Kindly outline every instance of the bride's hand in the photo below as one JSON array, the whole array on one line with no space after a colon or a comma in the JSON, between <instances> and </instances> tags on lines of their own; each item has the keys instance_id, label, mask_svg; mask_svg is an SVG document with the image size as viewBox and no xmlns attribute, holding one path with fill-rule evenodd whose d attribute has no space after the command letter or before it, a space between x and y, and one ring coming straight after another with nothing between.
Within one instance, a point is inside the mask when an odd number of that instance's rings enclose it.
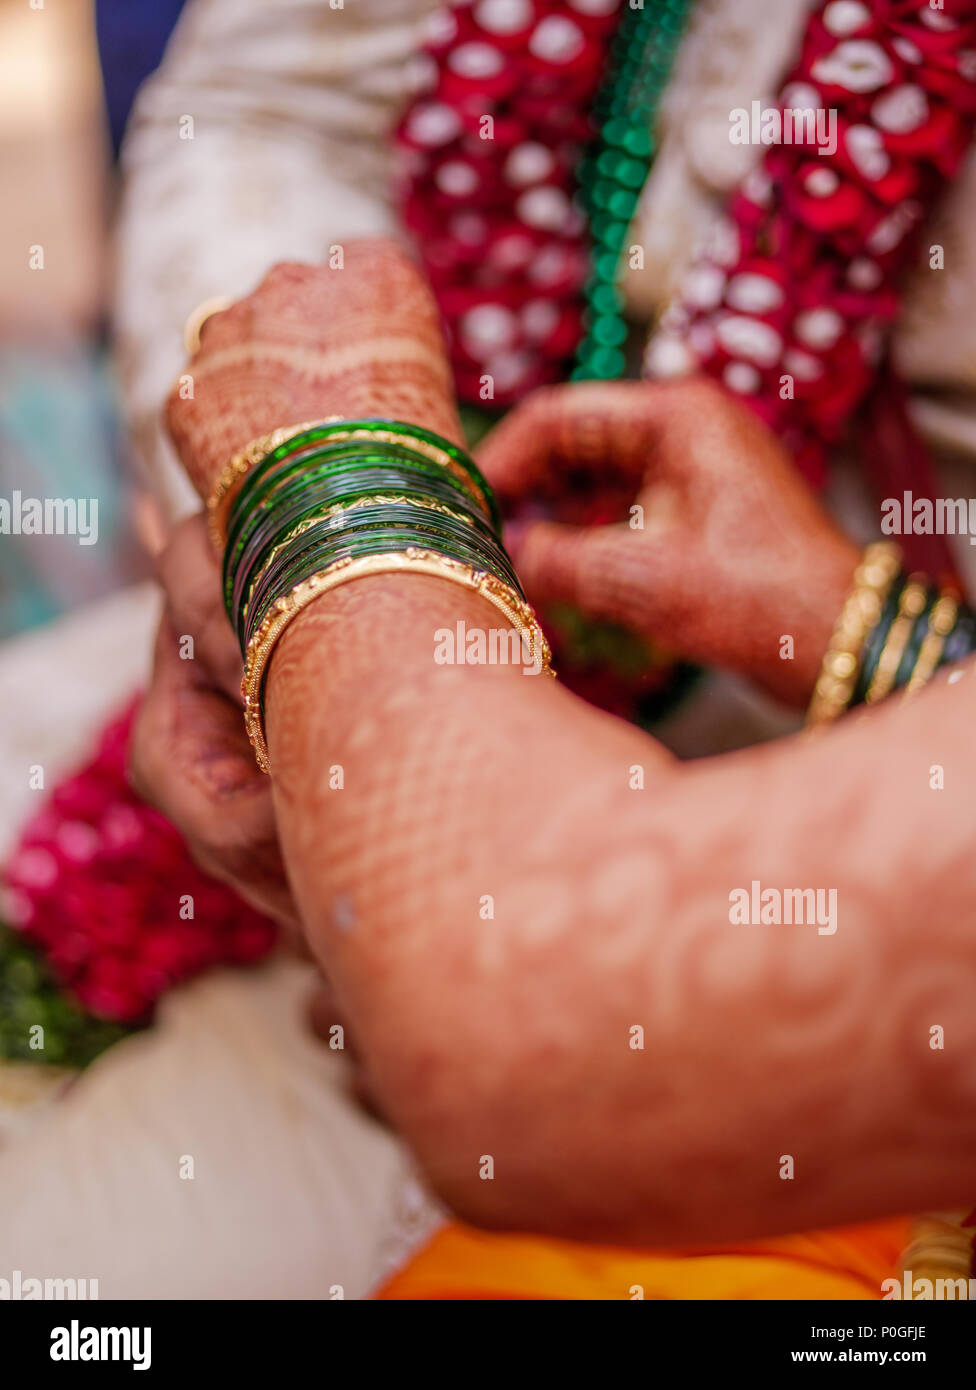
<instances>
[{"instance_id":1,"label":"bride's hand","mask_svg":"<svg viewBox=\"0 0 976 1390\"><path fill-rule=\"evenodd\" d=\"M502 420L483 443L478 460L514 523L506 528L506 541L531 602L573 604L589 617L612 621L649 636L685 658L738 670L790 703L806 704L859 557L857 549L838 531L794 469L772 433L721 389L703 380L675 383L586 383L540 390ZM612 524L580 526L566 523L597 508Z\"/></svg>"},{"instance_id":2,"label":"bride's hand","mask_svg":"<svg viewBox=\"0 0 976 1390\"><path fill-rule=\"evenodd\" d=\"M204 321L199 349L171 391L166 410L167 425L184 467L200 495L206 498L227 461L250 441L277 428L334 415L350 418L377 416L409 420L461 441L452 383L436 303L421 272L395 243L381 238L350 241L343 249L342 264L313 266L285 262L274 267L254 292Z\"/></svg>"},{"instance_id":3,"label":"bride's hand","mask_svg":"<svg viewBox=\"0 0 976 1390\"><path fill-rule=\"evenodd\" d=\"M207 497L228 458L253 438L281 426L329 416L386 416L418 422L453 438L461 437L436 305L423 276L392 241L365 240L348 243L340 266L277 265L252 294L204 322L199 349L170 394L166 420L185 468L200 494ZM277 919L294 922L295 912L279 853L269 779L258 769L244 729L240 699L241 655L222 606L219 565L199 515L175 530L158 564L167 603L157 640L154 674L135 731L132 773L139 790L180 828L200 865ZM194 638L194 659L181 656L181 638Z\"/></svg>"},{"instance_id":4,"label":"bride's hand","mask_svg":"<svg viewBox=\"0 0 976 1390\"><path fill-rule=\"evenodd\" d=\"M233 887L251 905L277 920L298 940L298 920L280 855L269 780L258 768L243 726L240 690L241 663L238 647L220 601L219 568L200 514L176 527L156 564L165 597L165 606L157 634L153 674L136 722L130 755L130 777L138 791L180 829L196 862L205 872Z\"/></svg>"}]
</instances>

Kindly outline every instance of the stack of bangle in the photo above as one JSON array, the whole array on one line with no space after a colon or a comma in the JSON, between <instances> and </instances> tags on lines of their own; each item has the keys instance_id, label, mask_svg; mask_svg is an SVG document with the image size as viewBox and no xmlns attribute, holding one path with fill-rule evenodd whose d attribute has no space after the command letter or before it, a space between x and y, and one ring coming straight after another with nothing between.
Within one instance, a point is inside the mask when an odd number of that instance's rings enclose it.
<instances>
[{"instance_id":1,"label":"stack of bangle","mask_svg":"<svg viewBox=\"0 0 976 1390\"><path fill-rule=\"evenodd\" d=\"M941 667L956 662L976 650L976 614L951 593L938 588L921 575L909 575L901 568L897 547L888 542L869 546L855 575L854 584L835 627L807 717L808 726L829 723L852 705L877 703L897 689L913 694Z\"/></svg>"},{"instance_id":2,"label":"stack of bangle","mask_svg":"<svg viewBox=\"0 0 976 1390\"><path fill-rule=\"evenodd\" d=\"M261 768L269 770L263 723L263 681L272 648L288 622L312 600L332 588L368 574L408 571L442 576L484 595L521 634L528 664L550 670L550 650L499 539L500 515L488 484L464 450L418 426L380 419L348 420L332 419L276 431L253 442L226 466L208 505L212 539L223 551L223 589L226 608L244 654L245 722Z\"/></svg>"}]
</instances>

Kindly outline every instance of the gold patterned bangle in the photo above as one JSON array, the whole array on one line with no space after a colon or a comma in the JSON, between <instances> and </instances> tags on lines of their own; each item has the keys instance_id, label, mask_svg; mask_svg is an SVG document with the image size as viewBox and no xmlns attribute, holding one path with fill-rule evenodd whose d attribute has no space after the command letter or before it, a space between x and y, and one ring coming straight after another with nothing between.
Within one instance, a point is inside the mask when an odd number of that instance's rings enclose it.
<instances>
[{"instance_id":1,"label":"gold patterned bangle","mask_svg":"<svg viewBox=\"0 0 976 1390\"><path fill-rule=\"evenodd\" d=\"M202 327L210 317L231 307L233 300L226 296L214 296L205 300L194 309L186 319L183 330L183 343L188 356L193 357L200 348Z\"/></svg>"},{"instance_id":2,"label":"gold patterned bangle","mask_svg":"<svg viewBox=\"0 0 976 1390\"><path fill-rule=\"evenodd\" d=\"M956 621L959 607L958 601L951 594L943 593L936 602L929 616L927 631L920 648L913 672L904 692L906 696L915 693L931 679L936 670L947 639Z\"/></svg>"},{"instance_id":3,"label":"gold patterned bangle","mask_svg":"<svg viewBox=\"0 0 976 1390\"><path fill-rule=\"evenodd\" d=\"M264 678L272 651L285 628L301 611L322 594L356 579L372 575L396 573L418 573L447 579L479 594L490 602L520 634L528 649L529 663L552 676L550 647L532 608L510 587L491 574L430 550L411 547L403 552L339 560L295 586L290 593L276 601L249 643L245 655L245 668L241 688L244 701L245 726L260 769L269 774L270 766L261 710Z\"/></svg>"},{"instance_id":4,"label":"gold patterned bangle","mask_svg":"<svg viewBox=\"0 0 976 1390\"><path fill-rule=\"evenodd\" d=\"M208 529L217 554L222 554L226 539L226 518L234 493L248 472L291 437L322 425L338 423L344 417L336 415L321 420L281 428L252 441L225 465L207 502ZM423 455L450 473L479 504L487 517L492 513L484 491L456 460L445 451L429 441L394 431L355 429L331 433L325 443L338 443L353 439L360 439L403 446Z\"/></svg>"},{"instance_id":5,"label":"gold patterned bangle","mask_svg":"<svg viewBox=\"0 0 976 1390\"><path fill-rule=\"evenodd\" d=\"M271 549L262 568L251 580L248 587L248 598L243 604L241 616L246 621L251 597L255 591L262 576L278 556L283 548L318 524L335 516L374 506L406 504L419 509L438 513L472 528L475 524L472 516L454 510L437 500L422 496L412 497L376 494L357 498L351 502L337 504L313 516L305 518L295 526Z\"/></svg>"},{"instance_id":6,"label":"gold patterned bangle","mask_svg":"<svg viewBox=\"0 0 976 1390\"><path fill-rule=\"evenodd\" d=\"M898 609L878 659L877 665L870 684L865 694L865 703L869 705L879 702L888 696L894 687L896 676L916 622L924 611L928 596L928 584L924 576L913 575L906 583L899 598Z\"/></svg>"},{"instance_id":7,"label":"gold patterned bangle","mask_svg":"<svg viewBox=\"0 0 976 1390\"><path fill-rule=\"evenodd\" d=\"M260 463L272 452L293 437L321 425L338 422L341 416L331 416L318 421L305 422L283 427L253 439L229 460L222 470L206 504L208 532L217 554L222 555L226 540L226 517L233 493L249 471Z\"/></svg>"},{"instance_id":8,"label":"gold patterned bangle","mask_svg":"<svg viewBox=\"0 0 976 1390\"><path fill-rule=\"evenodd\" d=\"M900 569L900 552L892 542L877 542L868 546L855 572L852 588L845 601L833 630L809 708L806 721L808 727L821 726L833 721L846 709L851 700L859 671L865 642L870 631L879 621L885 599Z\"/></svg>"}]
</instances>

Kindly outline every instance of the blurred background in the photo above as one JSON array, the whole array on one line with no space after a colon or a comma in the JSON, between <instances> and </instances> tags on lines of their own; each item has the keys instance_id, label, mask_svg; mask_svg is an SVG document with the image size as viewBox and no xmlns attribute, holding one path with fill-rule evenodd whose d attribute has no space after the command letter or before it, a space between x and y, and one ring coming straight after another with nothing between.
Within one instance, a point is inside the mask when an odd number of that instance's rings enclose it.
<instances>
[{"instance_id":1,"label":"blurred background","mask_svg":"<svg viewBox=\"0 0 976 1390\"><path fill-rule=\"evenodd\" d=\"M117 412L106 326L109 247L107 234L115 189L115 163L125 121L138 86L158 64L184 0L0 0L0 186L4 191L4 216L0 223L0 496L98 498L98 544L65 543L64 537L0 535L0 641L119 588L144 575L148 567L134 538L133 509L138 505Z\"/></svg>"}]
</instances>

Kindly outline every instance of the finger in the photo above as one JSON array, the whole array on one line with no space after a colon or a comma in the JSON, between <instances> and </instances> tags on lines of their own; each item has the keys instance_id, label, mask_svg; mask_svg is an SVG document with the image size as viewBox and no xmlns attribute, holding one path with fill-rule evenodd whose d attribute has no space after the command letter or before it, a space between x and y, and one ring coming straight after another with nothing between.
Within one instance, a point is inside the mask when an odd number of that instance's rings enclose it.
<instances>
[{"instance_id":1,"label":"finger","mask_svg":"<svg viewBox=\"0 0 976 1390\"><path fill-rule=\"evenodd\" d=\"M691 405L690 393L701 394L692 384L625 382L590 383L544 388L532 394L487 435L476 457L503 504L562 495L572 484L624 486L636 490L653 460L654 453L674 424L680 420L684 401ZM705 388L713 401L711 388Z\"/></svg>"},{"instance_id":2,"label":"finger","mask_svg":"<svg viewBox=\"0 0 976 1390\"><path fill-rule=\"evenodd\" d=\"M182 657L180 638L167 611L157 630L152 678L139 712L134 743L133 776L140 790L186 833L200 839L209 838L211 828L203 824L203 815L216 806L232 807L270 804L270 792L253 759L240 713L212 683L201 663Z\"/></svg>"},{"instance_id":3,"label":"finger","mask_svg":"<svg viewBox=\"0 0 976 1390\"><path fill-rule=\"evenodd\" d=\"M167 615L158 630L152 680L136 721L130 757L130 777L137 791L178 827L202 870L229 884L261 910L285 923L295 918L278 845L269 781L257 768L238 709L210 683L199 663L181 660L179 641Z\"/></svg>"},{"instance_id":4,"label":"finger","mask_svg":"<svg viewBox=\"0 0 976 1390\"><path fill-rule=\"evenodd\" d=\"M649 631L660 619L656 594L663 591L665 578L672 561L668 542L642 544L626 526L576 527L547 522L527 524L520 534L514 557L519 576L530 602L544 607L556 604L568 604L590 618L613 622L637 631Z\"/></svg>"},{"instance_id":5,"label":"finger","mask_svg":"<svg viewBox=\"0 0 976 1390\"><path fill-rule=\"evenodd\" d=\"M221 572L201 512L179 524L171 533L166 547L157 559L157 576L165 592L171 623L184 652L191 652L190 659L201 663L210 681L236 704L241 704L242 663L239 646L223 605Z\"/></svg>"}]
</instances>

